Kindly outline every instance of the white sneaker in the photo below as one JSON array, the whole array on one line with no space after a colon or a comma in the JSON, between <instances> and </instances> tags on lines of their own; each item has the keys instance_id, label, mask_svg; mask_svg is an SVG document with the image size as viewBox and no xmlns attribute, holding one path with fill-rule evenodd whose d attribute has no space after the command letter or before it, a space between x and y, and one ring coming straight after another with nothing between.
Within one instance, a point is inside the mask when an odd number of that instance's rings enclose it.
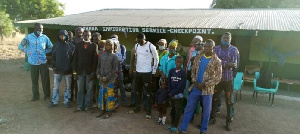
<instances>
[{"instance_id":1,"label":"white sneaker","mask_svg":"<svg viewBox=\"0 0 300 134\"><path fill-rule=\"evenodd\" d=\"M152 118L151 117L150 115L146 115L146 119L148 120Z\"/></svg>"}]
</instances>

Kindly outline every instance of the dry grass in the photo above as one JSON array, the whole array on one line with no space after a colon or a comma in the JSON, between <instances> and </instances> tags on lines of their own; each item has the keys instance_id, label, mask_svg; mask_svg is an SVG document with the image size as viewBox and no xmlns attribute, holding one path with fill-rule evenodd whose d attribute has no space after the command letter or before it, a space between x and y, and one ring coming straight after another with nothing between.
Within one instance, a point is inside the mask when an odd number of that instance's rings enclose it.
<instances>
[{"instance_id":1,"label":"dry grass","mask_svg":"<svg viewBox=\"0 0 300 134\"><path fill-rule=\"evenodd\" d=\"M25 54L19 50L18 49L18 45L20 41L21 41L24 36L24 34L18 34L18 32L14 38L12 37L3 37L5 38L1 41L0 39L0 60L7 60L14 59L25 58Z\"/></svg>"}]
</instances>

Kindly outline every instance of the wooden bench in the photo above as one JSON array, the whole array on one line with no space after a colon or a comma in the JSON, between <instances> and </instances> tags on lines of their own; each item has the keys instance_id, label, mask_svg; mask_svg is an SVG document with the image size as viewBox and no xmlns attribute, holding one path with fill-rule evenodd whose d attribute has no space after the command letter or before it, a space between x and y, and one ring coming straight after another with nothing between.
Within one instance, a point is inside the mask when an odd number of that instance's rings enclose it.
<instances>
[{"instance_id":1,"label":"wooden bench","mask_svg":"<svg viewBox=\"0 0 300 134\"><path fill-rule=\"evenodd\" d=\"M255 72L260 71L260 66L256 65L245 65L244 76L243 78L244 82L253 82L253 80L255 77Z\"/></svg>"}]
</instances>

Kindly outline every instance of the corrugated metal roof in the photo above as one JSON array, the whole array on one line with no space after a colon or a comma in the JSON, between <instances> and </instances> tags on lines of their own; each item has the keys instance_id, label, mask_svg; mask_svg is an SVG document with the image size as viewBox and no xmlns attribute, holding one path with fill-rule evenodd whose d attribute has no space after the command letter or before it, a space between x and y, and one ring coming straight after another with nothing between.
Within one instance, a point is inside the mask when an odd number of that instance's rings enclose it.
<instances>
[{"instance_id":1,"label":"corrugated metal roof","mask_svg":"<svg viewBox=\"0 0 300 134\"><path fill-rule=\"evenodd\" d=\"M150 27L173 28L205 28L228 29L260 30L289 31L300 31L300 8L296 9L106 9L89 12L61 17L55 18L35 20L20 21L16 24L21 24L34 23L38 22L44 24L70 25L71 26L113 26L136 27Z\"/></svg>"}]
</instances>

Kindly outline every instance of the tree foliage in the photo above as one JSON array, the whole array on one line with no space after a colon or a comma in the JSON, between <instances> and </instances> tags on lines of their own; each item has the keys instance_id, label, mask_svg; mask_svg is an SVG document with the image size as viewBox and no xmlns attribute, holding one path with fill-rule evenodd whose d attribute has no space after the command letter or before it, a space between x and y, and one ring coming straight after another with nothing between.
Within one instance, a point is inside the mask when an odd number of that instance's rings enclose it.
<instances>
[{"instance_id":1,"label":"tree foliage","mask_svg":"<svg viewBox=\"0 0 300 134\"><path fill-rule=\"evenodd\" d=\"M299 8L300 6L300 0L214 0L215 4L214 8L251 8Z\"/></svg>"},{"instance_id":2,"label":"tree foliage","mask_svg":"<svg viewBox=\"0 0 300 134\"><path fill-rule=\"evenodd\" d=\"M5 9L5 12L10 15L10 18L15 21L25 20L44 19L48 18L59 17L64 15L64 5L56 0L1 0L0 5L0 9Z\"/></svg>"},{"instance_id":3,"label":"tree foliage","mask_svg":"<svg viewBox=\"0 0 300 134\"><path fill-rule=\"evenodd\" d=\"M12 33L13 27L12 22L9 17L10 16L3 11L0 11L0 40L4 39L3 38L3 35L10 35Z\"/></svg>"}]
</instances>

